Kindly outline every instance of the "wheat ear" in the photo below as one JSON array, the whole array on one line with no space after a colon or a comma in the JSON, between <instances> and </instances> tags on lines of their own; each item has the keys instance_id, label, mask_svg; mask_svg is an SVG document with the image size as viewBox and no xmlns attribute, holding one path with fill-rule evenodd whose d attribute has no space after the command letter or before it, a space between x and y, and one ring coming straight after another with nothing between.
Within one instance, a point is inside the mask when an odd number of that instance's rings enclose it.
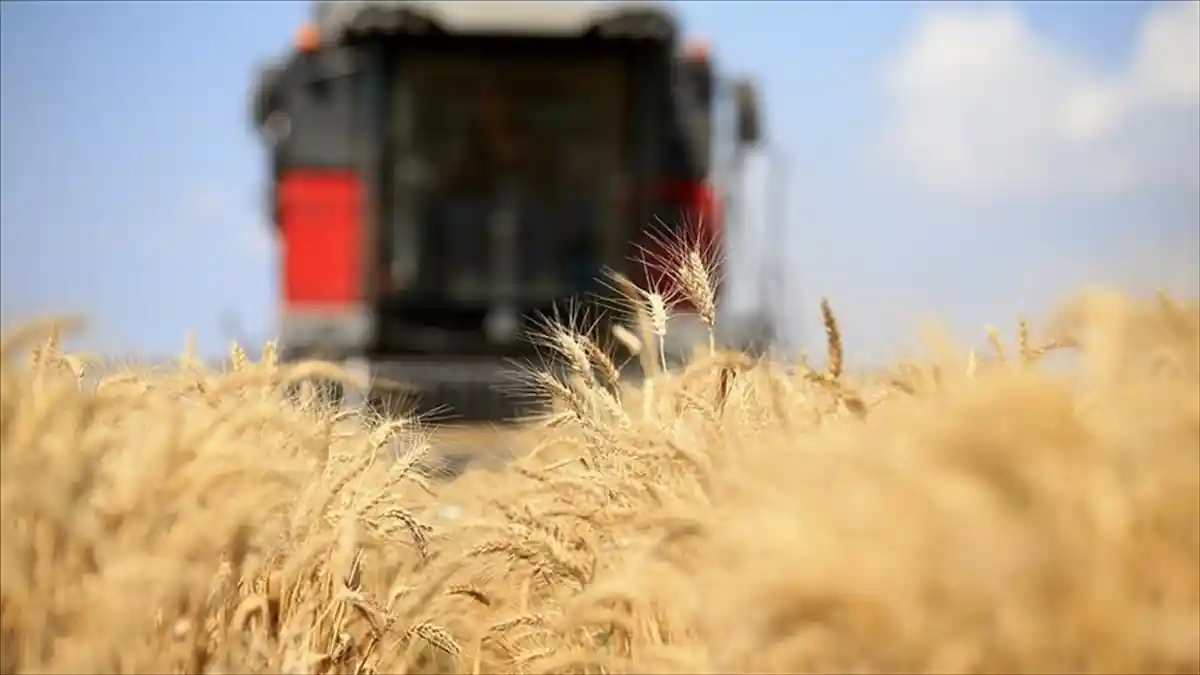
<instances>
[{"instance_id":1,"label":"wheat ear","mask_svg":"<svg viewBox=\"0 0 1200 675\"><path fill-rule=\"evenodd\" d=\"M844 366L844 353L840 330L837 320L828 299L822 298L820 306L824 328L826 333L828 356L828 375L835 380L839 379L842 374Z\"/></svg>"}]
</instances>

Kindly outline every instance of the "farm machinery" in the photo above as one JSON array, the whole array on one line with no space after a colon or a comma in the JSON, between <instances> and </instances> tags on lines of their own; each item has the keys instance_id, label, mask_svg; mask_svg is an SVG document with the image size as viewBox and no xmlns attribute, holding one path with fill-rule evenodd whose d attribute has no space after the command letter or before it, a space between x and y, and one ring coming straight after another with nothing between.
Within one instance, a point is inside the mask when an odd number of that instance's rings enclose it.
<instances>
[{"instance_id":1,"label":"farm machinery","mask_svg":"<svg viewBox=\"0 0 1200 675\"><path fill-rule=\"evenodd\" d=\"M762 142L761 121L753 83L722 78L705 46L681 39L678 18L664 6L624 2L562 2L340 0L315 2L312 19L299 28L290 53L259 70L253 93L253 122L270 153L271 203L281 254L280 355L286 360L317 358L344 362L375 382L399 382L412 390L423 409L438 406L457 419L504 419L519 411L504 385L514 362L534 356L529 332L569 299L584 309L605 307L604 268L618 271L639 284L670 284L664 270L637 262L676 243L694 243L718 255L736 222L731 207L747 153ZM686 301L675 311L663 350L677 358L708 336ZM597 311L597 338L606 342L605 312Z\"/></svg>"}]
</instances>

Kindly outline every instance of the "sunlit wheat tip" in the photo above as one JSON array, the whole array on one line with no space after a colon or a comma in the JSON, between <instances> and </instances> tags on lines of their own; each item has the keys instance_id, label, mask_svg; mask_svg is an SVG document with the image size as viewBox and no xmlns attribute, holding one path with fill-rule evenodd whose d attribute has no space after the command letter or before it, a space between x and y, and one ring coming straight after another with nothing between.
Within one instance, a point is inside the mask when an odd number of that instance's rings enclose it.
<instances>
[{"instance_id":1,"label":"sunlit wheat tip","mask_svg":"<svg viewBox=\"0 0 1200 675\"><path fill-rule=\"evenodd\" d=\"M837 379L842 375L844 364L844 353L840 330L836 317L830 304L826 298L822 298L820 306L822 321L826 334L828 362L828 373L832 378Z\"/></svg>"}]
</instances>

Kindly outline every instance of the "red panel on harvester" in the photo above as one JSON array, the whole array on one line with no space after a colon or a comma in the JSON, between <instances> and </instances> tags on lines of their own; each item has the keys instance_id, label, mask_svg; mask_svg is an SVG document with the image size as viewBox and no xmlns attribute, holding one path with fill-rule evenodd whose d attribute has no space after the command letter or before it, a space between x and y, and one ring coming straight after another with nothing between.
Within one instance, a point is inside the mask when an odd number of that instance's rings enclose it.
<instances>
[{"instance_id":1,"label":"red panel on harvester","mask_svg":"<svg viewBox=\"0 0 1200 675\"><path fill-rule=\"evenodd\" d=\"M351 171L318 169L299 169L286 172L278 182L278 220L283 242L283 295L285 304L344 304L359 301L361 297L362 271L361 267L363 187L358 177Z\"/></svg>"},{"instance_id":2,"label":"red panel on harvester","mask_svg":"<svg viewBox=\"0 0 1200 675\"><path fill-rule=\"evenodd\" d=\"M659 188L660 200L679 206L684 223L689 228L685 236L688 244L697 246L706 252L715 254L721 242L720 236L723 225L720 221L721 215L719 197L711 185L705 181L681 180L663 181Z\"/></svg>"}]
</instances>

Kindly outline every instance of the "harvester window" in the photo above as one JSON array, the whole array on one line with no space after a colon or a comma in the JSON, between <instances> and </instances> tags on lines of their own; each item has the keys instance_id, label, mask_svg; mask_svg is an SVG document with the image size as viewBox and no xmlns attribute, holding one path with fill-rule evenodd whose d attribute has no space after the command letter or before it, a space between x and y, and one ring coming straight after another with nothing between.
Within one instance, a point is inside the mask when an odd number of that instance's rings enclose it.
<instances>
[{"instance_id":1,"label":"harvester window","mask_svg":"<svg viewBox=\"0 0 1200 675\"><path fill-rule=\"evenodd\" d=\"M458 296L484 301L507 283L521 297L551 298L573 292L586 283L583 267L597 274L602 265L619 263L628 235L609 192L623 170L622 73L618 63L596 60L556 61L436 54L409 58L404 70L411 97L411 146L416 159L429 169L430 179L415 198L421 205L423 289L459 288ZM504 272L501 251L512 247L513 270ZM500 234L507 227L513 227L512 235ZM514 237L508 245L497 238Z\"/></svg>"}]
</instances>

